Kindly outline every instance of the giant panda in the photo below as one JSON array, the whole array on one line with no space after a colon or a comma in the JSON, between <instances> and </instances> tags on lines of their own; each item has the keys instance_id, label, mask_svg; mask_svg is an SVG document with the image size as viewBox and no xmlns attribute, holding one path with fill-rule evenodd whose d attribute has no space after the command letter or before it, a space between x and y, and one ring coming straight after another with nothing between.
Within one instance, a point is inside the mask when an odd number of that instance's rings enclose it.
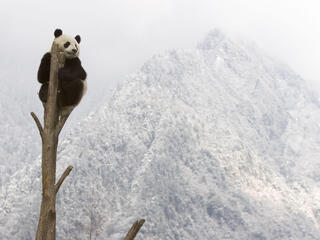
<instances>
[{"instance_id":1,"label":"giant panda","mask_svg":"<svg viewBox=\"0 0 320 240\"><path fill-rule=\"evenodd\" d=\"M86 92L87 88L87 83L86 79L87 75L81 64L79 57L80 49L79 45L81 40L80 36L71 37L62 33L62 30L56 29L54 33L55 38L54 43L62 50L65 57L65 62L64 67L59 69L58 74L59 85L57 99L59 110L59 114L62 116L69 114L79 103ZM43 104L47 102L48 95L49 80L50 72L51 54L52 53L48 52L42 57L37 76L38 80L42 85L39 92L39 97Z\"/></svg>"}]
</instances>

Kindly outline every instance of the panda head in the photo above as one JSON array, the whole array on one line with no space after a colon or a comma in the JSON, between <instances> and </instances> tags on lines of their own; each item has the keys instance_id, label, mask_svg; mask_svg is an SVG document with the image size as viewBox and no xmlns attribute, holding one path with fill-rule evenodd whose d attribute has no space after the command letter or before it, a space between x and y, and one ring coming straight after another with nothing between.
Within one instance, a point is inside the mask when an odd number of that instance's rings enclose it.
<instances>
[{"instance_id":1,"label":"panda head","mask_svg":"<svg viewBox=\"0 0 320 240\"><path fill-rule=\"evenodd\" d=\"M78 35L74 37L71 37L62 33L62 30L58 29L56 29L54 33L55 38L54 43L58 45L60 49L64 52L64 56L69 59L75 58L79 56L80 50L79 44L81 40L80 36Z\"/></svg>"}]
</instances>

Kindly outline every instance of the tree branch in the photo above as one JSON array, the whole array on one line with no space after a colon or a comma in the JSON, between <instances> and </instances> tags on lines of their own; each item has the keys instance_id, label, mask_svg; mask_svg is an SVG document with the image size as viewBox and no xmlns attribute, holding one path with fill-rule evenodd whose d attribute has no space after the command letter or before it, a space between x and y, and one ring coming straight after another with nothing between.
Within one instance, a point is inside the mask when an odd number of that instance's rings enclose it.
<instances>
[{"instance_id":1,"label":"tree branch","mask_svg":"<svg viewBox=\"0 0 320 240\"><path fill-rule=\"evenodd\" d=\"M133 224L131 228L127 234L124 240L132 240L134 239L141 228L145 221L146 220L142 219L138 221L137 221Z\"/></svg>"},{"instance_id":2,"label":"tree branch","mask_svg":"<svg viewBox=\"0 0 320 240\"><path fill-rule=\"evenodd\" d=\"M55 193L57 194L58 191L61 185L65 179L69 174L71 171L73 167L72 166L68 166L67 168L61 176L57 183L55 185Z\"/></svg>"},{"instance_id":3,"label":"tree branch","mask_svg":"<svg viewBox=\"0 0 320 240\"><path fill-rule=\"evenodd\" d=\"M56 136L60 136L59 135L63 127L71 112L67 114L63 116L62 115L58 122L56 129Z\"/></svg>"},{"instance_id":4,"label":"tree branch","mask_svg":"<svg viewBox=\"0 0 320 240\"><path fill-rule=\"evenodd\" d=\"M31 112L31 116L32 116L38 128L42 141L43 141L43 128L38 118L34 112Z\"/></svg>"}]
</instances>

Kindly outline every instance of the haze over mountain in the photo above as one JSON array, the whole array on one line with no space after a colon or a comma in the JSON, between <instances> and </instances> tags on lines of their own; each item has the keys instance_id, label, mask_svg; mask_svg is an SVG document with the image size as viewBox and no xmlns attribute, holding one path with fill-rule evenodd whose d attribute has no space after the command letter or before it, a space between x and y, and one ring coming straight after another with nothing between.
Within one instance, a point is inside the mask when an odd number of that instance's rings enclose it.
<instances>
[{"instance_id":1,"label":"haze over mountain","mask_svg":"<svg viewBox=\"0 0 320 240\"><path fill-rule=\"evenodd\" d=\"M320 238L320 168L318 160L320 156L320 106L318 98L307 89L302 78L286 66L262 54L260 50L251 45L230 40L219 31L212 31L196 49L170 51L153 57L116 89L110 101L85 119L64 138L59 148L58 163L58 177L68 165L73 165L73 170L60 189L57 201L57 239L88 239L90 224L94 225L93 232L97 239L121 239L136 218L145 218L146 222L136 239L208 239L255 239L285 239L308 240ZM33 239L40 207L40 159L16 173L0 193L0 239Z\"/></svg>"}]
</instances>

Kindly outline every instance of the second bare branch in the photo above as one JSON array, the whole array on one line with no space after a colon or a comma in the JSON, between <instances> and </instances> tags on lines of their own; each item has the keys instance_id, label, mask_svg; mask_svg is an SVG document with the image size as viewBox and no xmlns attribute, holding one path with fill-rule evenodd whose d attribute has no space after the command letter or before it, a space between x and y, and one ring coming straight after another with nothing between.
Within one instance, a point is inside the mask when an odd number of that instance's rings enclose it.
<instances>
[{"instance_id":1,"label":"second bare branch","mask_svg":"<svg viewBox=\"0 0 320 240\"><path fill-rule=\"evenodd\" d=\"M55 185L55 193L57 194L58 191L61 185L65 179L69 174L71 171L73 167L72 166L68 166L67 168L61 176L57 183Z\"/></svg>"}]
</instances>

